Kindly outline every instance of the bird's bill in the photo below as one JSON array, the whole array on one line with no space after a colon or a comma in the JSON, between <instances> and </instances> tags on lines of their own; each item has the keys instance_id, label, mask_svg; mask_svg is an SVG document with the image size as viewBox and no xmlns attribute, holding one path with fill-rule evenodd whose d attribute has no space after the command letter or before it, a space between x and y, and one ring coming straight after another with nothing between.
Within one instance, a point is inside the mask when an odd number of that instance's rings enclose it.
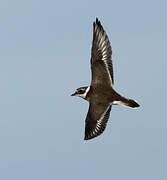
<instances>
[{"instance_id":1,"label":"bird's bill","mask_svg":"<svg viewBox=\"0 0 167 180\"><path fill-rule=\"evenodd\" d=\"M75 93L71 94L71 96L75 96L76 95L76 91Z\"/></svg>"}]
</instances>

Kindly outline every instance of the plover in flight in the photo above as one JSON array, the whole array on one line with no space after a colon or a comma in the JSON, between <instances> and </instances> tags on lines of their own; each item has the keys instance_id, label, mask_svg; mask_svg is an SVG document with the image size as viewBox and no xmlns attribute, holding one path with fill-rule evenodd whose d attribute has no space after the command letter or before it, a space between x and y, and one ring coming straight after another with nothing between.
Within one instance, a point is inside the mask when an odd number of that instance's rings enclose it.
<instances>
[{"instance_id":1,"label":"plover in flight","mask_svg":"<svg viewBox=\"0 0 167 180\"><path fill-rule=\"evenodd\" d=\"M114 83L113 73L112 58L111 60L112 51L110 43L107 35L102 26L100 21L97 18L93 25L93 37L91 53L91 66L92 78L90 86L82 87L78 88L72 96L78 96L88 101L89 101L89 108L85 123L85 140L91 139L102 134L106 127L107 122L109 118L112 105L119 105L128 106L132 108L136 108L140 105L135 101L131 99L126 98L117 93L113 87Z\"/></svg>"}]
</instances>

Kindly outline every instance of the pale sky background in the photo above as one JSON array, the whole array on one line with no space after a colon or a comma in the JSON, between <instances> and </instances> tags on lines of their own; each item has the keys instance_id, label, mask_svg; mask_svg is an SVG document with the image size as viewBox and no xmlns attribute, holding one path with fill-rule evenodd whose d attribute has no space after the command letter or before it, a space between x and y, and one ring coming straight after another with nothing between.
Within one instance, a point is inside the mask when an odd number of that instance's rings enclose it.
<instances>
[{"instance_id":1,"label":"pale sky background","mask_svg":"<svg viewBox=\"0 0 167 180\"><path fill-rule=\"evenodd\" d=\"M103 179L124 180L167 180L167 110L166 106L167 90L167 1L142 0L138 1L127 0L107 1L92 1L88 0L80 1L74 0L68 1L44 0L12 0L1 0L0 5L0 180L59 180L75 179L84 180L99 180ZM76 88L90 84L91 77L90 68L90 51L92 39L92 24L97 16L100 20L108 35L112 45L115 83L116 90L125 96L136 99L142 107L136 110L118 106L112 108L107 128L101 136L90 141L84 141L84 125L89 103L79 98L69 96Z\"/></svg>"}]
</instances>

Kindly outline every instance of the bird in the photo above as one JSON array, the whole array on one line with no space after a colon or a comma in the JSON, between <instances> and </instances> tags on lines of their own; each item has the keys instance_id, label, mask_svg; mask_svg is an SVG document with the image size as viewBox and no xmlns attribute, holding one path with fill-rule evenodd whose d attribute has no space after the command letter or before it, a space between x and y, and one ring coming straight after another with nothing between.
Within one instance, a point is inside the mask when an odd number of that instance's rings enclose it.
<instances>
[{"instance_id":1,"label":"bird","mask_svg":"<svg viewBox=\"0 0 167 180\"><path fill-rule=\"evenodd\" d=\"M119 94L114 88L113 63L112 65L112 50L110 42L108 37L100 21L99 21L97 17L93 24L93 38L92 43L90 63L91 67L91 73L92 77L90 86L86 86L78 88L75 91L71 96L77 96L83 98L89 102L89 107L87 115L85 122L85 133L84 140L89 140L94 138L102 134L105 129L110 116L110 112L113 105L120 105L127 106L133 108L137 108L140 106L137 101L125 97Z\"/></svg>"}]
</instances>

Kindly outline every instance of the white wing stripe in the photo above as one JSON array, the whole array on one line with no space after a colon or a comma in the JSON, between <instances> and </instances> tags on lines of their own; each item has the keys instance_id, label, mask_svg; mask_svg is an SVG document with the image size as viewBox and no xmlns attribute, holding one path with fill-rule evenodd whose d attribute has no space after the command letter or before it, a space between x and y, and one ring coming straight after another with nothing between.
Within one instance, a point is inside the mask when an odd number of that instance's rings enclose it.
<instances>
[{"instance_id":1,"label":"white wing stripe","mask_svg":"<svg viewBox=\"0 0 167 180\"><path fill-rule=\"evenodd\" d=\"M104 59L104 64L105 64L108 75L111 83L112 88L113 86L113 84L110 73L108 67L109 69L108 65Z\"/></svg>"},{"instance_id":2,"label":"white wing stripe","mask_svg":"<svg viewBox=\"0 0 167 180\"><path fill-rule=\"evenodd\" d=\"M101 116L99 120L97 120L97 124L95 130L98 130L96 131L100 130L100 129L102 122L103 118L104 119L106 113L110 107L110 104L107 109L106 108L106 112L105 110L104 112Z\"/></svg>"}]
</instances>

